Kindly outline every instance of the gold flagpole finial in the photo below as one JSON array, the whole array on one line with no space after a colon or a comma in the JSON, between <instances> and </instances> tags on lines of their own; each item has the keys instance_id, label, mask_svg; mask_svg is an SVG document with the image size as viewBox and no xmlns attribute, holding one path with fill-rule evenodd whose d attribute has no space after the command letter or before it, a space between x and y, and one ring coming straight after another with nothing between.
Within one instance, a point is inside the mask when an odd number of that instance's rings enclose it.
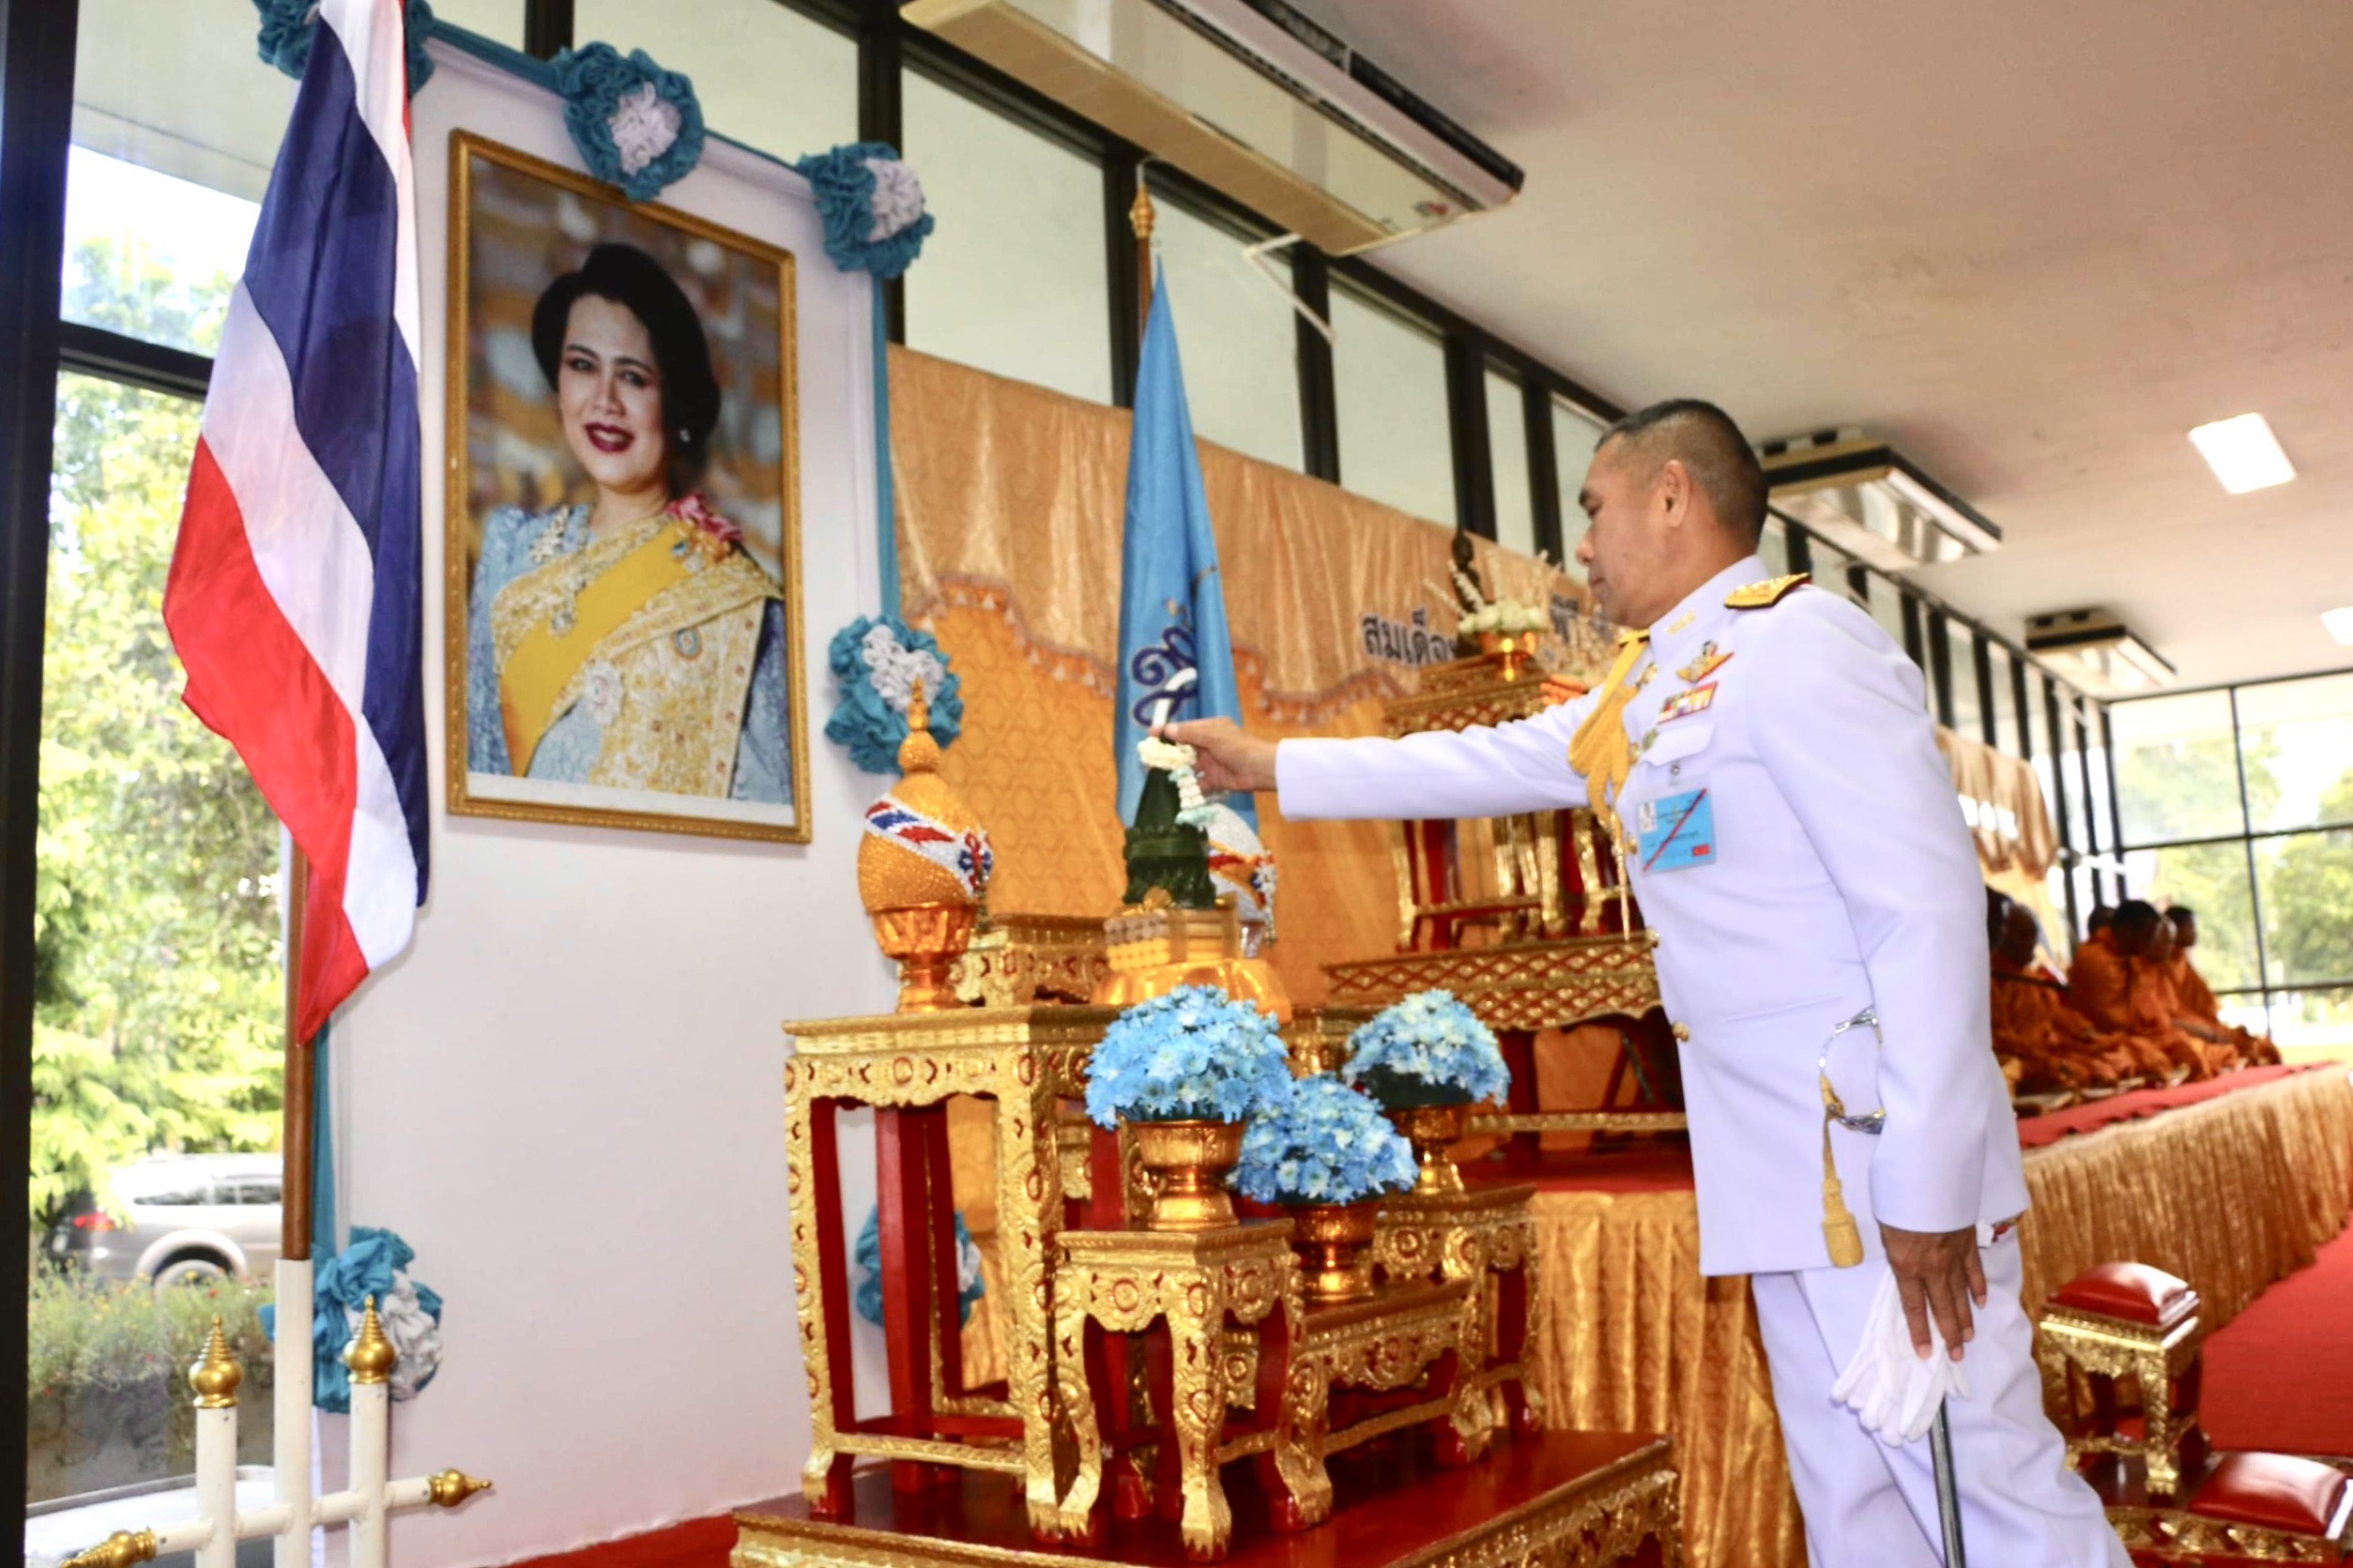
<instances>
[{"instance_id":1,"label":"gold flagpole finial","mask_svg":"<svg viewBox=\"0 0 2353 1568\"><path fill-rule=\"evenodd\" d=\"M342 1357L355 1385L374 1385L386 1383L398 1361L397 1351L384 1332L374 1295L367 1298L360 1327Z\"/></svg>"},{"instance_id":2,"label":"gold flagpole finial","mask_svg":"<svg viewBox=\"0 0 2353 1568\"><path fill-rule=\"evenodd\" d=\"M196 1407L203 1409L234 1408L237 1404L237 1393L242 1380L242 1370L228 1349L222 1316L215 1315L200 1359L189 1371L190 1385L196 1394Z\"/></svg>"}]
</instances>

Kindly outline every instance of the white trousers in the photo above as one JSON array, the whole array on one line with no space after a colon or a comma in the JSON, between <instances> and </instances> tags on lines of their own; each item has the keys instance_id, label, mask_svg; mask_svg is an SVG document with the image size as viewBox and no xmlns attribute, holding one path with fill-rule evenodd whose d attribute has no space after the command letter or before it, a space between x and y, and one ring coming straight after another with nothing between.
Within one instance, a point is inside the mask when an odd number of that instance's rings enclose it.
<instances>
[{"instance_id":1,"label":"white trousers","mask_svg":"<svg viewBox=\"0 0 2353 1568\"><path fill-rule=\"evenodd\" d=\"M1831 1396L1831 1388L1860 1341L1884 1265L1875 1259L1864 1266L1752 1276L1751 1282L1792 1475L1802 1511L1811 1568L1936 1568L1943 1560L1942 1536L1928 1439L1898 1449L1886 1446ZM1962 1498L1963 1540L1970 1568L2131 1568L2089 1484L2066 1466L2064 1440L2046 1416L2032 1350L2032 1325L2024 1309L2021 1250L2014 1231L1982 1252L1989 1294L1964 1354L1971 1398L1948 1401L1954 1466Z\"/></svg>"}]
</instances>

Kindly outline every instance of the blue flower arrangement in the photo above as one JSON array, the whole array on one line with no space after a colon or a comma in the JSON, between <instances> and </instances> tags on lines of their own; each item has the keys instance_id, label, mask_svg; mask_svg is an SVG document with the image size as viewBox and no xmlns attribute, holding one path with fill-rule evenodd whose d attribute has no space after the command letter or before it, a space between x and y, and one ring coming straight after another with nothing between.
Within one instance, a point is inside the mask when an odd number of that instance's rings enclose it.
<instances>
[{"instance_id":1,"label":"blue flower arrangement","mask_svg":"<svg viewBox=\"0 0 2353 1568\"><path fill-rule=\"evenodd\" d=\"M1351 1035L1349 1058L1342 1073L1349 1084L1362 1088L1389 1108L1406 1108L1484 1103L1497 1099L1507 1091L1511 1077L1491 1030L1463 1003L1443 989L1414 994L1386 1009Z\"/></svg>"},{"instance_id":2,"label":"blue flower arrangement","mask_svg":"<svg viewBox=\"0 0 2353 1568\"><path fill-rule=\"evenodd\" d=\"M350 1378L342 1359L369 1300L375 1302L380 1323L399 1356L390 1379L394 1400L413 1399L433 1378L440 1360L439 1326L443 1310L442 1299L432 1288L414 1281L406 1271L416 1254L393 1230L354 1225L349 1244L318 1265L313 1281L313 1405L331 1413L349 1413ZM264 1306L264 1329L275 1336L275 1306Z\"/></svg>"},{"instance_id":3,"label":"blue flower arrangement","mask_svg":"<svg viewBox=\"0 0 2353 1568\"><path fill-rule=\"evenodd\" d=\"M839 704L825 726L826 738L846 747L859 769L882 775L898 773L897 751L909 732L908 716L914 682L921 678L929 710L929 734L944 749L959 736L963 707L958 677L948 668L948 658L932 635L913 629L896 616L856 618L833 636L829 648L829 663L839 692Z\"/></svg>"},{"instance_id":4,"label":"blue flower arrangement","mask_svg":"<svg viewBox=\"0 0 2353 1568\"><path fill-rule=\"evenodd\" d=\"M1088 1114L1100 1127L1114 1128L1122 1117L1137 1121L1205 1120L1233 1122L1280 1110L1290 1100L1293 1085L1287 1050L1271 1017L1215 986L1184 986L1124 1010L1111 1026L1090 1058L1085 1102Z\"/></svg>"},{"instance_id":5,"label":"blue flower arrangement","mask_svg":"<svg viewBox=\"0 0 2353 1568\"><path fill-rule=\"evenodd\" d=\"M609 44L595 41L583 48L565 50L551 61L569 134L589 173L599 180L619 186L633 202L649 202L696 166L706 140L703 114L688 76L660 68L642 49L624 56Z\"/></svg>"},{"instance_id":6,"label":"blue flower arrangement","mask_svg":"<svg viewBox=\"0 0 2353 1568\"><path fill-rule=\"evenodd\" d=\"M917 258L936 221L926 210L920 181L889 144L860 143L836 146L825 153L801 158L793 167L810 182L825 230L827 253L843 271L864 270L882 280L900 277Z\"/></svg>"},{"instance_id":7,"label":"blue flower arrangement","mask_svg":"<svg viewBox=\"0 0 2353 1568\"><path fill-rule=\"evenodd\" d=\"M1244 1134L1233 1183L1245 1196L1261 1203L1350 1204L1387 1192L1402 1192L1413 1187L1419 1171L1411 1146L1395 1129L1373 1101L1327 1073L1297 1081L1287 1105L1252 1118Z\"/></svg>"},{"instance_id":8,"label":"blue flower arrangement","mask_svg":"<svg viewBox=\"0 0 2353 1568\"><path fill-rule=\"evenodd\" d=\"M852 1259L856 1276L852 1302L860 1317L880 1327L885 1321L880 1271L879 1207L872 1208L854 1243ZM974 1308L986 1294L981 1254L959 1210L954 1216L954 1230L956 1248L959 1324L969 1324Z\"/></svg>"},{"instance_id":9,"label":"blue flower arrangement","mask_svg":"<svg viewBox=\"0 0 2353 1568\"><path fill-rule=\"evenodd\" d=\"M318 0L252 0L261 19L257 43L258 57L298 81L306 70L318 17ZM412 99L431 77L435 68L423 46L435 23L428 0L407 0L404 12L407 95Z\"/></svg>"}]
</instances>

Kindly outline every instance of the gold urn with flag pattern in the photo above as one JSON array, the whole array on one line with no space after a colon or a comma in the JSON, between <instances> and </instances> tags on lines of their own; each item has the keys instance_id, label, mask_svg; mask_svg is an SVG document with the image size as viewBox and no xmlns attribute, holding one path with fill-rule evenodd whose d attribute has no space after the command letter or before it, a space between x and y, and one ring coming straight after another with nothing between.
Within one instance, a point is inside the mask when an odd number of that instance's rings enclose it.
<instances>
[{"instance_id":1,"label":"gold urn with flag pattern","mask_svg":"<svg viewBox=\"0 0 2353 1568\"><path fill-rule=\"evenodd\" d=\"M929 707L919 682L908 713L909 731L898 751L902 778L867 808L858 859L859 891L882 951L900 964L899 1012L943 1012L959 1007L950 971L970 943L994 860L986 833L964 800L939 773L942 751L929 732Z\"/></svg>"}]
</instances>

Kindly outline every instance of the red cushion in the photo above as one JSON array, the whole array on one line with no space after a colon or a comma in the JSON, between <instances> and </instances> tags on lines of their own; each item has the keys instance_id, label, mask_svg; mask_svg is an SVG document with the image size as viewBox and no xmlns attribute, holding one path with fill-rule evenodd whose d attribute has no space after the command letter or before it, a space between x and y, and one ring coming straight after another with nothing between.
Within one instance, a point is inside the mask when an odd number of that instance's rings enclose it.
<instances>
[{"instance_id":1,"label":"red cushion","mask_svg":"<svg viewBox=\"0 0 2353 1568\"><path fill-rule=\"evenodd\" d=\"M2197 1309L2200 1298L2185 1281L2149 1266L2131 1262L2115 1262L2094 1266L2064 1286L2050 1298L2053 1305L2154 1327L2168 1328Z\"/></svg>"},{"instance_id":2,"label":"red cushion","mask_svg":"<svg viewBox=\"0 0 2353 1568\"><path fill-rule=\"evenodd\" d=\"M2349 1482L2345 1473L2318 1461L2271 1454L2240 1452L2223 1455L2187 1505L2188 1512L2203 1517L2310 1535L2324 1535L2334 1522Z\"/></svg>"}]
</instances>

